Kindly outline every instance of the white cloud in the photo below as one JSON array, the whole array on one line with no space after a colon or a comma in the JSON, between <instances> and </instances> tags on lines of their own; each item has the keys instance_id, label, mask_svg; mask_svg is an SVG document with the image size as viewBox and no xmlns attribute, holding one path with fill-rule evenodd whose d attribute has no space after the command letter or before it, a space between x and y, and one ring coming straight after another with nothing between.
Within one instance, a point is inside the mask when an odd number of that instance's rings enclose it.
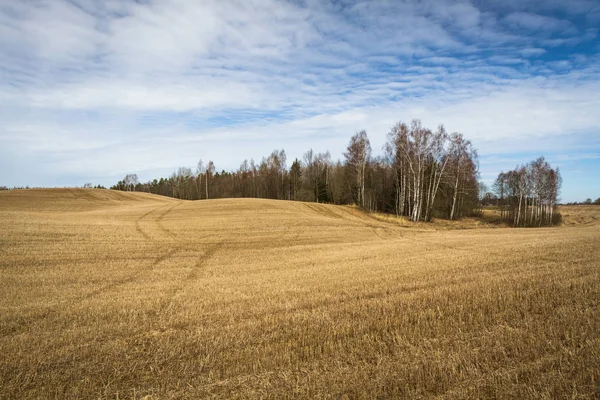
<instances>
[{"instance_id":1,"label":"white cloud","mask_svg":"<svg viewBox=\"0 0 600 400\"><path fill-rule=\"evenodd\" d=\"M508 15L505 19L506 22L516 27L534 31L545 31L565 33L576 33L576 29L572 23L566 20L535 14L523 12L516 12Z\"/></svg>"},{"instance_id":2,"label":"white cloud","mask_svg":"<svg viewBox=\"0 0 600 400\"><path fill-rule=\"evenodd\" d=\"M536 57L542 55L547 52L545 51L547 50L540 48L526 48L522 50L519 53L525 57Z\"/></svg>"},{"instance_id":3,"label":"white cloud","mask_svg":"<svg viewBox=\"0 0 600 400\"><path fill-rule=\"evenodd\" d=\"M571 23L571 16L585 17L585 0L577 0L569 11L556 1L525 8L521 2L496 4L499 9L467 1L358 1L342 3L308 1L304 4L284 0L228 1L167 0L156 2L70 0L42 0L35 2L13 2L0 5L0 120L0 143L5 151L20 155L22 159L46 160L48 173L67 175L74 169L81 174L114 176L130 171L164 171L180 165L194 165L197 157L214 158L219 168L236 168L245 157L258 159L275 148L285 147L290 159L312 147L339 157L351 133L367 128L375 149L380 149L389 127L400 119L420 118L431 127L444 122L450 131L460 131L472 139L482 152L514 152L515 141L539 141L540 137L593 134L600 124L597 114L600 104L600 74L597 46L592 53L554 57L554 47L591 43L598 33L592 22L582 26ZM21 185L10 173L2 173L0 178ZM546 15L532 12L539 6Z\"/></svg>"}]
</instances>

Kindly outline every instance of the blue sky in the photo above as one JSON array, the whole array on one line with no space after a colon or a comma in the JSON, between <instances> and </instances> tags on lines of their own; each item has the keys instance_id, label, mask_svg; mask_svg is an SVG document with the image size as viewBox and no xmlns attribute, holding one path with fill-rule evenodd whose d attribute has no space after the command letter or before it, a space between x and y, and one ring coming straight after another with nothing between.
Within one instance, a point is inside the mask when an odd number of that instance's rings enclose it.
<instances>
[{"instance_id":1,"label":"blue sky","mask_svg":"<svg viewBox=\"0 0 600 400\"><path fill-rule=\"evenodd\" d=\"M365 128L377 153L393 123L419 118L432 129L442 122L450 132L458 131L470 138L479 152L482 181L490 184L498 173L542 155L561 169L564 180L562 197L565 202L600 197L600 2L596 0L400 1L154 0L0 0L0 185L65 186L89 183L111 185L128 173L137 173L142 181L168 175L179 166L194 167L199 159L213 159L218 170L236 169L244 158L259 160L274 149L284 148L290 161L312 147L317 152L329 150L334 158L341 157L351 135Z\"/></svg>"}]
</instances>

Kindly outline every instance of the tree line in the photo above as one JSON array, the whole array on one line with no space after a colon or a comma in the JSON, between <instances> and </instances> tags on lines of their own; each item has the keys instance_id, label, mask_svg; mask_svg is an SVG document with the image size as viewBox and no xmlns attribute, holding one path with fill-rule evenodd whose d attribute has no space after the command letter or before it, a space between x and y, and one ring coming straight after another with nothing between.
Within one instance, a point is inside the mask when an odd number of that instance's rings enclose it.
<instances>
[{"instance_id":1,"label":"tree line","mask_svg":"<svg viewBox=\"0 0 600 400\"><path fill-rule=\"evenodd\" d=\"M478 155L471 142L459 133L447 133L442 124L434 131L423 126L419 120L414 120L409 124L400 122L391 128L381 154L374 157L367 133L363 130L351 136L342 160L333 161L329 152L317 153L310 149L303 154L302 158L293 160L288 168L285 150L275 150L259 162L244 160L236 171L217 171L213 161L199 161L194 171L188 167L179 167L170 177L157 179L144 183L139 183L137 175L129 174L110 189L148 192L161 195L190 200L245 197L290 200L337 204L354 204L368 211L390 213L406 217L413 221L429 221L433 218L456 219L473 214L479 203L479 186ZM519 213L519 223L523 221Z\"/></svg>"},{"instance_id":2,"label":"tree line","mask_svg":"<svg viewBox=\"0 0 600 400\"><path fill-rule=\"evenodd\" d=\"M592 200L592 198L588 198L584 201L578 202L574 202L562 203L565 205L600 205L600 197L595 200Z\"/></svg>"}]
</instances>

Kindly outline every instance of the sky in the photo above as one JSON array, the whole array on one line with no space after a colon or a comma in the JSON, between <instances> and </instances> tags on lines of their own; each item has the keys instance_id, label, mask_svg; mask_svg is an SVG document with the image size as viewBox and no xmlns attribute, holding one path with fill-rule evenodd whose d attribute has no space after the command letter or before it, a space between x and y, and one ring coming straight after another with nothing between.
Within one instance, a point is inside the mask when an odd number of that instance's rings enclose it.
<instances>
[{"instance_id":1,"label":"sky","mask_svg":"<svg viewBox=\"0 0 600 400\"><path fill-rule=\"evenodd\" d=\"M129 173L136 173L142 181L168 176L181 165L194 169L199 159L213 160L218 170L236 170L244 159L258 160L283 147L289 162L311 148L316 152L330 151L333 159L341 158L352 134L366 129L375 154L379 154L392 124L417 118L433 130L443 123L448 132L460 132L470 139L479 152L481 180L490 186L498 173L543 155L563 175L563 202L600 198L600 0L423 0L417 1L207 0L0 0L0 185L58 187L91 184L112 185Z\"/></svg>"}]
</instances>

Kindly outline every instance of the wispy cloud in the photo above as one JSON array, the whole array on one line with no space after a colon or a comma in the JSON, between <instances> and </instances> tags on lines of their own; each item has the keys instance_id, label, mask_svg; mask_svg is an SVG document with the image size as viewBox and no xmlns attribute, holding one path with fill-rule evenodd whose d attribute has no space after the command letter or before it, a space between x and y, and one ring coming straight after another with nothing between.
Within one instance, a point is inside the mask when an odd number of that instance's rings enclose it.
<instances>
[{"instance_id":1,"label":"wispy cloud","mask_svg":"<svg viewBox=\"0 0 600 400\"><path fill-rule=\"evenodd\" d=\"M157 2L74 0L40 0L33 2L7 2L0 4L0 135L0 184L50 185L60 181L78 185L92 178L107 185L117 176L136 170L145 180L181 165L193 165L199 157L214 159L219 168L236 168L243 158L260 158L275 147L285 147L291 159L311 147L340 155L350 135L358 129L367 129L376 148L382 145L389 126L401 119L421 118L431 126L444 122L450 131L460 131L471 138L481 153L505 154L539 146L555 152L577 152L577 145L561 138L574 137L594 143L600 124L600 62L597 27L600 20L600 8L594 0L473 2L467 1L355 1L341 2L262 0L255 2L171 0ZM482 164L484 174L499 166ZM599 153L600 146L586 150Z\"/></svg>"},{"instance_id":2,"label":"wispy cloud","mask_svg":"<svg viewBox=\"0 0 600 400\"><path fill-rule=\"evenodd\" d=\"M566 34L573 35L578 33L577 28L572 23L567 20L536 14L523 12L514 12L505 17L504 21L513 28L522 29L530 31L550 33L558 32L563 35Z\"/></svg>"}]
</instances>

